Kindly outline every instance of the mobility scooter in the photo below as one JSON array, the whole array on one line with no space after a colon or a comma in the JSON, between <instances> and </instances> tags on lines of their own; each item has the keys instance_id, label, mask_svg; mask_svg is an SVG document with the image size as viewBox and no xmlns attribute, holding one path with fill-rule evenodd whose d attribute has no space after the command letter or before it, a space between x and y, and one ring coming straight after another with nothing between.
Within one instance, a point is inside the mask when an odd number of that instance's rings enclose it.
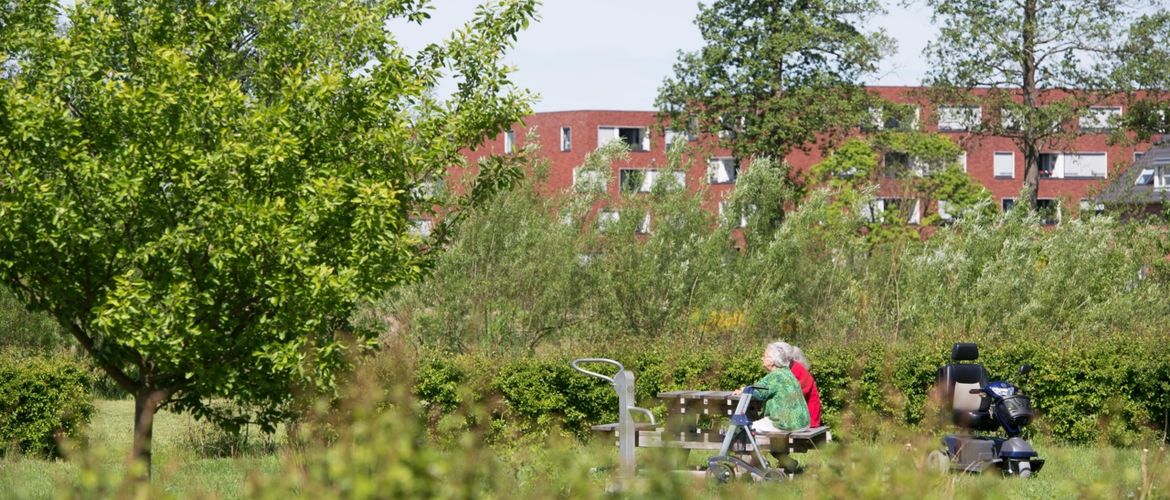
<instances>
[{"instance_id":1,"label":"mobility scooter","mask_svg":"<svg viewBox=\"0 0 1170 500\"><path fill-rule=\"evenodd\" d=\"M1041 470L1044 462L1028 442L1020 437L1022 428L1030 423L1033 414L1030 400L1015 386L1003 381L989 382L987 372L981 364L973 363L978 357L978 346L973 343L955 343L951 354L952 364L939 368L938 383L943 409L943 419L959 427L962 432L942 437L942 449L930 453L927 458L928 465L935 470L949 471L981 472L995 466L1006 475L1029 477ZM1025 364L1019 372L1022 377L1031 369ZM1004 436L986 435L1002 428Z\"/></svg>"}]
</instances>

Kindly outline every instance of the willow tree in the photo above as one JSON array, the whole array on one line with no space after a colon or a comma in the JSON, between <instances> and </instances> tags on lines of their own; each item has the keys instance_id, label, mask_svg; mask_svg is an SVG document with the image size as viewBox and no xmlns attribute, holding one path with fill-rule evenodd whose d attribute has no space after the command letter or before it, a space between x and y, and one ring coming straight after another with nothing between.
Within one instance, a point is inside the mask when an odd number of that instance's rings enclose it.
<instances>
[{"instance_id":1,"label":"willow tree","mask_svg":"<svg viewBox=\"0 0 1170 500\"><path fill-rule=\"evenodd\" d=\"M934 101L979 106L988 116L968 117L973 134L1011 137L1026 160L1022 190L1026 203L1035 210L1040 173L1039 164L1041 150L1060 146L1079 133L1095 133L1122 125L1122 119L1092 110L1096 104L1111 103L1124 96L1146 98L1139 90L1166 90L1167 50L1164 37L1170 21L1158 2L1079 0L1021 0L1013 2L991 2L984 0L927 0L941 33L924 51L930 67L925 82L931 87Z\"/></svg>"},{"instance_id":2,"label":"willow tree","mask_svg":"<svg viewBox=\"0 0 1170 500\"><path fill-rule=\"evenodd\" d=\"M415 188L460 162L460 150L483 142L528 112L530 95L514 87L499 57L534 15L535 0L496 1L445 40L412 54L402 50L387 27L394 17L422 23L427 17L424 0L376 0L342 3L318 0L92 0L60 5L50 0L24 0L0 6L0 68L0 276L32 309L48 312L135 401L134 454L149 466L153 416L163 406L229 425L255 421L270 428L289 413L293 392L330 389L345 351L371 344L372 336L349 322L358 300L420 277L425 243L411 232L410 214L428 204ZM453 73L459 90L441 100L435 97L439 81ZM211 399L240 402L251 411L226 413L209 405Z\"/></svg>"},{"instance_id":3,"label":"willow tree","mask_svg":"<svg viewBox=\"0 0 1170 500\"><path fill-rule=\"evenodd\" d=\"M695 21L706 44L696 52L681 53L670 77L662 84L656 103L662 116L676 129L689 127L694 132L715 136L738 157L769 156L782 159L795 148L806 148L821 140L841 137L868 119L873 100L863 87L862 78L876 70L879 62L893 47L893 41L880 30L866 32L865 27L882 9L876 0L717 0L702 8Z\"/></svg>"}]
</instances>

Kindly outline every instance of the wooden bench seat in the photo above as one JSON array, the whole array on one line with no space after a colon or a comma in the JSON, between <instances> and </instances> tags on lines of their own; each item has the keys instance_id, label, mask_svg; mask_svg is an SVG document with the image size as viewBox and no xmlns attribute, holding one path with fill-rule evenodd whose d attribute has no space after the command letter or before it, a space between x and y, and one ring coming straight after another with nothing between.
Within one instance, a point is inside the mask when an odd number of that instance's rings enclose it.
<instances>
[{"instance_id":1,"label":"wooden bench seat","mask_svg":"<svg viewBox=\"0 0 1170 500\"><path fill-rule=\"evenodd\" d=\"M635 440L637 447L720 450L725 435L718 430L699 430L674 432L646 424L638 424L638 434ZM802 453L818 447L831 440L831 433L827 427L822 426L795 432L756 433L756 440L763 451L785 453ZM617 437L617 423L591 426L595 433ZM749 451L750 445L744 445L740 451Z\"/></svg>"}]
</instances>

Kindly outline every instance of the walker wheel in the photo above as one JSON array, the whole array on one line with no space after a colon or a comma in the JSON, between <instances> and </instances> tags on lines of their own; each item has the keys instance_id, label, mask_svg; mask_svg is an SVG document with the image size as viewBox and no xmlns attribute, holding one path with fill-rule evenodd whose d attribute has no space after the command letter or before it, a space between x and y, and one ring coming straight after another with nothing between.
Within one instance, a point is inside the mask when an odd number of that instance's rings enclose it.
<instances>
[{"instance_id":1,"label":"walker wheel","mask_svg":"<svg viewBox=\"0 0 1170 500\"><path fill-rule=\"evenodd\" d=\"M729 463L719 462L713 466L709 467L705 474L707 478L717 484L726 484L734 480L736 476L735 467Z\"/></svg>"},{"instance_id":2,"label":"walker wheel","mask_svg":"<svg viewBox=\"0 0 1170 500\"><path fill-rule=\"evenodd\" d=\"M927 470L936 472L941 474L947 472L950 468L950 459L944 452L937 450L928 453L926 460L926 466Z\"/></svg>"},{"instance_id":3,"label":"walker wheel","mask_svg":"<svg viewBox=\"0 0 1170 500\"><path fill-rule=\"evenodd\" d=\"M783 481L788 479L789 477L784 471L776 469L768 469L763 476L763 481Z\"/></svg>"}]
</instances>

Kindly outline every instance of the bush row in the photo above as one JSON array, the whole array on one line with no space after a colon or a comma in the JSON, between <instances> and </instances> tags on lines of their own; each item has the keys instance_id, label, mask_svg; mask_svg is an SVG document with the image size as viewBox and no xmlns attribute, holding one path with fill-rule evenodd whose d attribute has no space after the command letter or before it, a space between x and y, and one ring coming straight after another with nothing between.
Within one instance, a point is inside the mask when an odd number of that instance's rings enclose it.
<instances>
[{"instance_id":1,"label":"bush row","mask_svg":"<svg viewBox=\"0 0 1170 500\"><path fill-rule=\"evenodd\" d=\"M92 374L87 367L67 357L22 356L13 351L0 351L0 453L11 451L41 455L59 455L58 441L63 437L76 437L93 413L94 408L90 392Z\"/></svg>"},{"instance_id":2,"label":"bush row","mask_svg":"<svg viewBox=\"0 0 1170 500\"><path fill-rule=\"evenodd\" d=\"M981 361L994 379L1017 381L1018 366L1029 363L1035 368L1022 385L1039 413L1031 431L1067 442L1129 445L1144 439L1166 439L1166 418L1170 410L1170 345L1158 338L1118 338L1066 344L1059 349L1028 342L981 345ZM479 354L431 353L422 356L415 372L414 391L435 422L471 406L490 408L490 427L501 431L546 433L564 431L584 438L592 424L616 421L616 396L610 385L572 370L569 355L548 355L506 360ZM829 425L848 429L846 438L877 438L901 431L919 432L939 426L937 406L929 397L940 366L948 362L950 343L924 343L891 345L872 343L806 347L822 398L824 416ZM636 374L636 393L639 404L663 415L655 395L662 391L689 389L728 390L750 383L762 376L759 347L728 349L650 349L635 353L587 353L617 359ZM496 434L493 439L507 439L510 434Z\"/></svg>"}]
</instances>

